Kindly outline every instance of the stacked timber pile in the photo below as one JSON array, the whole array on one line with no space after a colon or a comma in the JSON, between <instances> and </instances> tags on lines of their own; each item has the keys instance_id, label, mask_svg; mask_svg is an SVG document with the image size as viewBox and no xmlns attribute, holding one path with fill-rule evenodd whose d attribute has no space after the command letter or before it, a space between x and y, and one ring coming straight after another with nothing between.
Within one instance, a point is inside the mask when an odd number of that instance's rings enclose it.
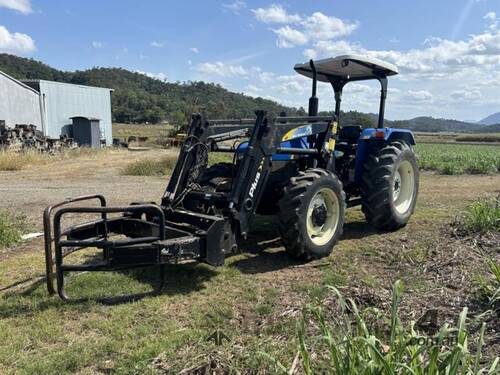
<instances>
[{"instance_id":1,"label":"stacked timber pile","mask_svg":"<svg viewBox=\"0 0 500 375\"><path fill-rule=\"evenodd\" d=\"M38 131L34 125L17 125L13 128L7 128L4 121L0 121L0 150L19 151L32 150L42 152L55 152L70 148L77 147L73 140L73 139L66 136L62 136L58 139L52 139L44 136L42 132Z\"/></svg>"}]
</instances>

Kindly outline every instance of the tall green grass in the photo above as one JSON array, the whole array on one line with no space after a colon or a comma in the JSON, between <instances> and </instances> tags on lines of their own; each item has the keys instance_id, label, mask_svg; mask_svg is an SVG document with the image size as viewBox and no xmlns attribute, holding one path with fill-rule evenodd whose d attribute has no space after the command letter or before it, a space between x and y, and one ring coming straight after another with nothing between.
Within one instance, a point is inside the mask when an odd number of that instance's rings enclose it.
<instances>
[{"instance_id":1,"label":"tall green grass","mask_svg":"<svg viewBox=\"0 0 500 375\"><path fill-rule=\"evenodd\" d=\"M500 195L496 197L487 197L476 201L466 206L465 210L460 215L457 221L456 225L461 232L466 234L483 233L490 231L493 232L500 232Z\"/></svg>"},{"instance_id":2,"label":"tall green grass","mask_svg":"<svg viewBox=\"0 0 500 375\"><path fill-rule=\"evenodd\" d=\"M455 138L456 142L500 142L500 133L481 133L477 134L465 134L459 135Z\"/></svg>"},{"instance_id":3,"label":"tall green grass","mask_svg":"<svg viewBox=\"0 0 500 375\"><path fill-rule=\"evenodd\" d=\"M422 170L433 170L443 174L451 175L460 174L492 174L500 172L500 147L489 145L467 145L445 144L418 144L414 147L419 160L419 165Z\"/></svg>"},{"instance_id":4,"label":"tall green grass","mask_svg":"<svg viewBox=\"0 0 500 375\"><path fill-rule=\"evenodd\" d=\"M489 275L485 276L480 276L478 279L478 291L479 299L484 302L488 303L492 309L500 311L500 264L493 259L489 259L487 263L489 272Z\"/></svg>"},{"instance_id":5,"label":"tall green grass","mask_svg":"<svg viewBox=\"0 0 500 375\"><path fill-rule=\"evenodd\" d=\"M469 374L492 374L498 371L498 358L485 365L481 354L486 324L482 324L475 354L469 350L470 337L467 330L467 308L462 311L454 328L445 323L434 336L428 337L418 335L413 322L406 326L401 323L398 314L398 310L402 295L402 285L399 281L394 284L390 317L386 318L382 312L374 308L366 308L361 312L353 300L345 300L336 288L329 288L337 301L338 312L333 312L323 304L311 305L307 306L297 332L298 347L296 360L291 364L286 365L263 353L264 356L272 360L277 371L284 374L293 373L300 366L305 374Z\"/></svg>"},{"instance_id":6,"label":"tall green grass","mask_svg":"<svg viewBox=\"0 0 500 375\"><path fill-rule=\"evenodd\" d=\"M160 159L149 159L141 160L131 163L126 166L122 172L122 175L139 176L161 176L170 174L175 166L177 159L177 155L167 155Z\"/></svg>"},{"instance_id":7,"label":"tall green grass","mask_svg":"<svg viewBox=\"0 0 500 375\"><path fill-rule=\"evenodd\" d=\"M7 210L0 210L0 247L6 247L11 246L21 241L21 237L26 231L27 227L26 218L21 215L17 215L12 213Z\"/></svg>"}]
</instances>

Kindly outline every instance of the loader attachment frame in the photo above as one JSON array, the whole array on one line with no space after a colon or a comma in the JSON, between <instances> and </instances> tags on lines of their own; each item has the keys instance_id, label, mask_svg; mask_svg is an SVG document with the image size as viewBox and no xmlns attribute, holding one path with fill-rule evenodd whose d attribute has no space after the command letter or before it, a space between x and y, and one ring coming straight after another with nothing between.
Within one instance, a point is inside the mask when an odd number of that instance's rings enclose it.
<instances>
[{"instance_id":1,"label":"loader attachment frame","mask_svg":"<svg viewBox=\"0 0 500 375\"><path fill-rule=\"evenodd\" d=\"M133 203L128 206L108 207L103 195L90 195L67 200L47 208L44 213L45 249L47 288L50 294L57 293L64 301L69 299L65 291L65 277L68 273L81 272L114 271L142 267L160 267L160 280L154 292L162 290L166 264L173 264L188 259L204 262L214 266L222 266L226 255L237 250L239 241L247 236L250 224L266 186L273 162L273 155L288 155L292 161L299 154L302 162L334 171L334 156L331 148L335 141L336 123L334 116L275 117L269 119L264 111L256 111L256 119L218 120L209 120L198 114L193 116L187 137L181 148L177 162L160 204L150 203ZM209 152L233 152L233 162L238 162L230 192L211 192L201 189L198 183L201 174L207 167ZM93 257L77 264L69 261L68 256L84 249L93 249ZM284 146L283 140L292 141L300 139L307 139L307 147ZM192 211L193 202L205 204L215 208L210 212ZM92 220L77 224L64 224L75 216L87 216L93 216ZM245 149L235 145L228 147L227 142L236 139L246 139ZM85 203L95 201L100 205L82 207L81 202Z\"/></svg>"}]
</instances>

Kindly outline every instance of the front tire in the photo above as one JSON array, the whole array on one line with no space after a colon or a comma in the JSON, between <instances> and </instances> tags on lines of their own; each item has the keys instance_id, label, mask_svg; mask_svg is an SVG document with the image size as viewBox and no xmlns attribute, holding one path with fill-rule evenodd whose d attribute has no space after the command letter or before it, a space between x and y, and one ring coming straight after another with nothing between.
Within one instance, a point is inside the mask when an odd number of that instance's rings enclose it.
<instances>
[{"instance_id":1,"label":"front tire","mask_svg":"<svg viewBox=\"0 0 500 375\"><path fill-rule=\"evenodd\" d=\"M361 188L362 192L362 210L368 222L377 229L390 231L398 229L406 225L415 208L418 193L419 173L416 157L410 145L402 142L393 142L372 153L364 166Z\"/></svg>"},{"instance_id":2,"label":"front tire","mask_svg":"<svg viewBox=\"0 0 500 375\"><path fill-rule=\"evenodd\" d=\"M334 174L322 169L309 169L304 172L300 172L298 176L291 178L289 184L285 187L283 196L279 202L279 228L282 240L288 253L295 258L300 259L318 258L328 256L342 235L345 211L345 195L341 182Z\"/></svg>"}]
</instances>

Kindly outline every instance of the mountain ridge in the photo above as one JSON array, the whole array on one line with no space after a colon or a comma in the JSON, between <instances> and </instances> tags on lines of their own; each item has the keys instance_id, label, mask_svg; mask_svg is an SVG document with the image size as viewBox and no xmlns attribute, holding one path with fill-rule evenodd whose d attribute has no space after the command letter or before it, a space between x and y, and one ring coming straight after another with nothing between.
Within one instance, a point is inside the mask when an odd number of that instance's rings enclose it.
<instances>
[{"instance_id":1,"label":"mountain ridge","mask_svg":"<svg viewBox=\"0 0 500 375\"><path fill-rule=\"evenodd\" d=\"M491 125L500 124L500 112L496 112L484 118L478 122L479 124L486 125Z\"/></svg>"},{"instance_id":2,"label":"mountain ridge","mask_svg":"<svg viewBox=\"0 0 500 375\"><path fill-rule=\"evenodd\" d=\"M219 85L200 81L176 82L167 82L122 68L101 68L95 67L86 70L68 71L59 70L39 61L4 53L0 55L0 70L17 79L41 79L93 86L108 87L114 90L112 104L113 120L117 122L134 123L141 123L145 122L156 123L166 120L172 123L180 125L186 124L192 113L204 110L210 118L225 118L250 117L254 115L255 110L263 109L274 115L284 111L289 115L306 115L305 109L290 107L267 99L250 97L241 93L232 92ZM448 119L439 119L427 116L421 116L406 120L385 120L385 126L410 129L415 131L432 132L464 132L493 131L480 124ZM350 111L342 112L340 121L342 125L360 125L364 127L374 127L377 123L378 114ZM322 114L332 114L332 112L322 112Z\"/></svg>"}]
</instances>

